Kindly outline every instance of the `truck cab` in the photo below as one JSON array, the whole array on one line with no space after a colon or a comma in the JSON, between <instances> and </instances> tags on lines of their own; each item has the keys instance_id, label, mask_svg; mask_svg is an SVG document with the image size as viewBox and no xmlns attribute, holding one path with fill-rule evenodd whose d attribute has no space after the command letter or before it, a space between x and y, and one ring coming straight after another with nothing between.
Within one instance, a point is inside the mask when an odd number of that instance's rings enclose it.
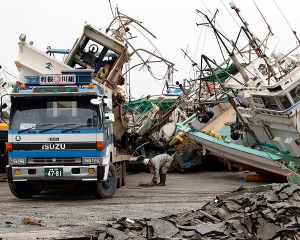
<instances>
[{"instance_id":1,"label":"truck cab","mask_svg":"<svg viewBox=\"0 0 300 240\"><path fill-rule=\"evenodd\" d=\"M80 189L89 188L97 198L108 198L114 195L117 185L117 174L116 167L112 161L114 148L112 123L115 121L112 112L112 103L110 91L100 84L92 83L92 71L87 69L75 70L63 70L61 74L27 76L24 83L20 86L16 92L11 94L11 109L6 150L8 154L8 164L6 168L7 177L11 191L17 198L29 198L43 190L54 189Z\"/></svg>"}]
</instances>

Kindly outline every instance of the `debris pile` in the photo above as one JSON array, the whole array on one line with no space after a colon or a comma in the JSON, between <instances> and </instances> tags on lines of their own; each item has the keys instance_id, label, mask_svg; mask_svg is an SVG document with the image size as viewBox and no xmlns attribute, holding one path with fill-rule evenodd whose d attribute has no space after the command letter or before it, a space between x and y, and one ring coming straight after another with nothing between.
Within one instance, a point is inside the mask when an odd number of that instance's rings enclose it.
<instances>
[{"instance_id":1,"label":"debris pile","mask_svg":"<svg viewBox=\"0 0 300 240\"><path fill-rule=\"evenodd\" d=\"M291 184L285 183L283 184L269 184L247 189L241 187L230 193L223 195L217 196L215 200L206 204L200 209L156 219L151 218L147 219L131 220L127 218L122 218L106 225L96 233L99 234L98 239L199 239L274 239L278 240L283 239L300 239L300 186Z\"/></svg>"}]
</instances>

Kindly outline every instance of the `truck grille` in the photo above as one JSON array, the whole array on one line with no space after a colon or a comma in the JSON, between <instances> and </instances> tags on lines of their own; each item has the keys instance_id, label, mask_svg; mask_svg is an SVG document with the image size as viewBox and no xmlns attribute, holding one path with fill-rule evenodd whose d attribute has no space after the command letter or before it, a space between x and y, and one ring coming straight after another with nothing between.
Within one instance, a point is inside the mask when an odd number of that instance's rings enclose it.
<instances>
[{"instance_id":1,"label":"truck grille","mask_svg":"<svg viewBox=\"0 0 300 240\"><path fill-rule=\"evenodd\" d=\"M28 158L27 161L28 164L47 164L51 165L56 164L54 165L64 164L68 164L81 163L81 158Z\"/></svg>"}]
</instances>

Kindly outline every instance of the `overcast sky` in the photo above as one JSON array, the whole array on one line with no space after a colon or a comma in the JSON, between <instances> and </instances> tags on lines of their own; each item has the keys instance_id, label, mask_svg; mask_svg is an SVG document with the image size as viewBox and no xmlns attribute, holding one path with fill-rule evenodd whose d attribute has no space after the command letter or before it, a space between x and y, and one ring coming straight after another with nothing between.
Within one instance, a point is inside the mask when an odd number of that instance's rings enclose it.
<instances>
[{"instance_id":1,"label":"overcast sky","mask_svg":"<svg viewBox=\"0 0 300 240\"><path fill-rule=\"evenodd\" d=\"M185 58L181 49L187 49L189 56L199 63L201 54L204 54L213 59L220 61L221 57L218 46L209 29L195 24L203 22L203 16L197 13L196 8L210 17L218 10L216 21L219 29L224 30L229 38L236 39L241 23L236 14L229 6L229 0L187 0L183 1L165 0L110 0L114 12L117 5L120 12L142 22L147 29L156 36L156 39L144 32L146 36L165 58L175 64L174 82L195 77L190 60ZM7 72L17 76L18 72L14 62L18 53L18 38L21 33L26 34L26 42L33 41L34 46L45 52L48 45L53 48L70 49L75 41L81 35L85 21L98 28L105 29L112 19L112 15L109 0L54 0L49 1L35 0L0 0L0 24L1 28L0 53L0 65L7 66ZM241 9L241 15L250 24L250 28L258 38L263 38L267 30L266 20L275 34L274 38L280 38L280 48L288 50L295 46L296 41L291 29L299 31L299 0L271 0L255 1L263 16L258 11L253 0L234 0L235 4ZM131 93L133 97L141 97L142 95L157 94L161 93L163 88L163 82L154 80L147 70L136 68L131 75ZM136 34L138 38L133 41L136 48L141 47L145 48L152 47L141 35ZM158 70L157 74L163 74L165 69L163 68ZM234 16L235 22L231 17ZM277 4L282 12L278 9Z\"/></svg>"}]
</instances>

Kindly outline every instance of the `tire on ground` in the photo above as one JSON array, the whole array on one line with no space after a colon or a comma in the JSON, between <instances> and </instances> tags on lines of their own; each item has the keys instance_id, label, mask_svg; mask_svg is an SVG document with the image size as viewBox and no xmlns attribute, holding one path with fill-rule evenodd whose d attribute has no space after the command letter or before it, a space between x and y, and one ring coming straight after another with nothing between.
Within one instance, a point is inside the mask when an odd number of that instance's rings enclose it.
<instances>
[{"instance_id":1,"label":"tire on ground","mask_svg":"<svg viewBox=\"0 0 300 240\"><path fill-rule=\"evenodd\" d=\"M117 185L117 174L116 169L113 163L110 162L109 167L108 175L107 177L107 181L103 182L104 181L97 181L93 188L93 193L96 198L103 199L111 198L113 195L116 189Z\"/></svg>"},{"instance_id":2,"label":"tire on ground","mask_svg":"<svg viewBox=\"0 0 300 240\"><path fill-rule=\"evenodd\" d=\"M9 187L11 191L14 196L20 199L25 199L30 198L38 193L39 193L37 189L33 188L29 180L25 182L17 182L9 183Z\"/></svg>"},{"instance_id":3,"label":"tire on ground","mask_svg":"<svg viewBox=\"0 0 300 240\"><path fill-rule=\"evenodd\" d=\"M122 164L122 178L121 185L124 186L126 185L126 161L123 161Z\"/></svg>"},{"instance_id":4,"label":"tire on ground","mask_svg":"<svg viewBox=\"0 0 300 240\"><path fill-rule=\"evenodd\" d=\"M124 175L123 170L123 166L124 162L120 161L122 162L118 162L117 164L119 167L119 177L117 177L117 188L121 188L122 185L123 173Z\"/></svg>"}]
</instances>

